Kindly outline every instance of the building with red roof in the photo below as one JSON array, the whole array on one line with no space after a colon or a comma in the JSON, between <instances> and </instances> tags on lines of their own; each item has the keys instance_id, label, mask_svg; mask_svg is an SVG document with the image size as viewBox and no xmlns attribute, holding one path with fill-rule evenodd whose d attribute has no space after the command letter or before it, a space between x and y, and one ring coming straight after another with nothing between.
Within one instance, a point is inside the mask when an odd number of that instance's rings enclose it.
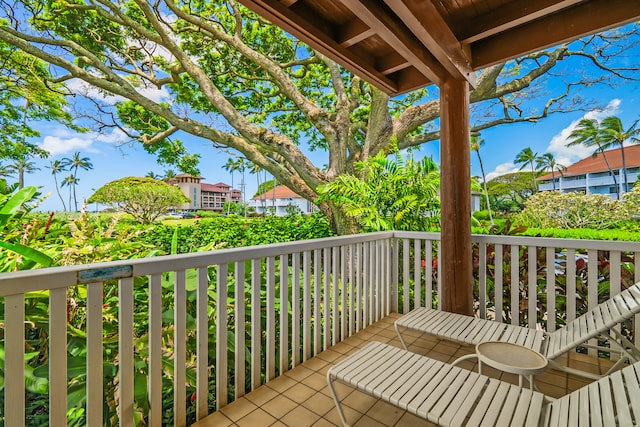
<instances>
[{"instance_id":1,"label":"building with red roof","mask_svg":"<svg viewBox=\"0 0 640 427\"><path fill-rule=\"evenodd\" d=\"M277 216L285 216L293 209L299 209L303 214L307 214L311 213L317 209L316 205L296 193L284 185L279 185L274 188L262 194L253 197L248 203L249 207L253 207L258 214L271 214Z\"/></svg>"},{"instance_id":2,"label":"building with red roof","mask_svg":"<svg viewBox=\"0 0 640 427\"><path fill-rule=\"evenodd\" d=\"M178 209L189 210L207 210L219 212L223 212L223 208L225 203L230 201L236 203L240 203L241 199L241 191L232 188L227 184L221 182L214 184L203 183L204 177L197 177L187 174L180 174L170 181L170 184L178 186L182 191L191 201L182 205Z\"/></svg>"},{"instance_id":3,"label":"building with red roof","mask_svg":"<svg viewBox=\"0 0 640 427\"><path fill-rule=\"evenodd\" d=\"M632 188L640 173L640 145L624 146L627 181L627 189L624 188L624 180L622 156L622 150L618 148L599 153L595 156L590 156L569 166L562 174L555 172L555 184L552 173L545 174L537 179L539 191L547 191L558 190L564 192L579 192L589 194L606 194L616 199L618 194L622 195ZM611 175L610 168L616 179Z\"/></svg>"}]
</instances>

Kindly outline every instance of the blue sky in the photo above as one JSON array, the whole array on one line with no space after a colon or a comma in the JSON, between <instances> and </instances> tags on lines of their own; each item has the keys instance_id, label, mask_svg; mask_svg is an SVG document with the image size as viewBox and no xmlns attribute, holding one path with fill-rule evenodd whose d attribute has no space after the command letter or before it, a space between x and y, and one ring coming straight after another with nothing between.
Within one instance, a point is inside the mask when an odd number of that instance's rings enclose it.
<instances>
[{"instance_id":1,"label":"blue sky","mask_svg":"<svg viewBox=\"0 0 640 427\"><path fill-rule=\"evenodd\" d=\"M481 132L486 145L480 149L488 179L519 169L512 163L516 156L523 148L528 147L539 154L552 153L560 164L567 166L591 154L593 149L577 147L566 148L566 138L581 118L601 118L611 115L620 116L626 128L640 117L640 82L623 83L616 87L596 86L582 89L581 97L595 101L594 110L555 114L537 123L524 123L498 126ZM70 157L77 151L84 157L89 157L94 167L91 171L79 171L77 193L79 205L98 188L110 181L127 176L143 176L151 171L161 175L167 168L157 164L155 157L147 153L138 145L124 145L123 135L116 131L104 134L91 133L79 134L55 124L38 125L42 137L33 140L50 152L50 158L45 160L35 159L40 171L24 176L26 185L42 186L42 192L51 194L40 206L40 210L62 210L62 204L57 194L50 170L46 168L52 160ZM182 137L188 149L201 154L200 170L207 183L225 182L231 184L230 174L222 168L231 155L212 147L207 141L195 138ZM431 142L423 146L416 156L430 155L439 163L439 142ZM252 197L257 187L256 177L247 172L245 177L247 199ZM309 153L314 164L321 166L327 162L325 153ZM155 90L148 94L157 100L169 100L168 92ZM476 154L472 153L472 175L480 177L480 169ZM73 88L79 93L95 92L76 81ZM240 188L240 176L236 172L233 187ZM68 188L61 188L65 203L68 199ZM117 98L111 97L108 101L115 102Z\"/></svg>"}]
</instances>

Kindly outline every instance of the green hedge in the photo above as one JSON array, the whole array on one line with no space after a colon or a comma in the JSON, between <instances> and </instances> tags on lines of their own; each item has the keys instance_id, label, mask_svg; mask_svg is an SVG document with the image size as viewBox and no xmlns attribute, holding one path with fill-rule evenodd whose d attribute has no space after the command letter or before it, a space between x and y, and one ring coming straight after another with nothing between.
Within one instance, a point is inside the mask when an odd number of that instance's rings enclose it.
<instances>
[{"instance_id":1,"label":"green hedge","mask_svg":"<svg viewBox=\"0 0 640 427\"><path fill-rule=\"evenodd\" d=\"M214 244L217 249L266 244L326 237L334 235L327 219L323 215L316 214L307 216L273 217L259 217L247 218L236 216L223 216L212 218L202 218L184 225L176 224L159 224L145 230L141 238L146 243L151 244L167 253L171 253L171 244L174 231L178 229L178 236L177 253L185 253L194 252L203 247Z\"/></svg>"}]
</instances>

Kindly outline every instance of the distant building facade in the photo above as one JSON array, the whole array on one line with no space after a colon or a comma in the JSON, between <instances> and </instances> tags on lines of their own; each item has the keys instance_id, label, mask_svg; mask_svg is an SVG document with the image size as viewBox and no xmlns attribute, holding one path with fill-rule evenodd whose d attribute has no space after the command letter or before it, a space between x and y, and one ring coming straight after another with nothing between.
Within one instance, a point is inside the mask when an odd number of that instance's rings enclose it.
<instances>
[{"instance_id":1,"label":"distant building facade","mask_svg":"<svg viewBox=\"0 0 640 427\"><path fill-rule=\"evenodd\" d=\"M253 207L258 214L263 214L267 213L277 216L287 216L288 207L294 206L300 209L303 214L309 214L317 210L316 205L297 194L287 187L283 185L279 185L273 189L257 196L253 197L248 203L249 207Z\"/></svg>"},{"instance_id":2,"label":"distant building facade","mask_svg":"<svg viewBox=\"0 0 640 427\"><path fill-rule=\"evenodd\" d=\"M627 173L627 180L628 188L624 190L624 179L622 159L622 152L620 148L604 151L604 157L600 152L596 157L590 156L569 166L562 176L559 172L555 172L555 190L565 192L578 192L586 194L605 194L615 199L618 193L622 195L630 190L640 174L640 145L624 147L625 158ZM539 191L550 191L554 190L553 174L549 173L537 178ZM607 165L607 161L615 176L615 183ZM616 184L620 191L616 193Z\"/></svg>"},{"instance_id":3,"label":"distant building facade","mask_svg":"<svg viewBox=\"0 0 640 427\"><path fill-rule=\"evenodd\" d=\"M206 210L218 212L223 212L223 208L225 203L230 201L236 203L241 202L241 191L233 189L228 185L222 182L215 184L202 183L203 177L195 177L188 174L179 174L168 183L174 185L180 188L190 201L177 208L184 210Z\"/></svg>"}]
</instances>

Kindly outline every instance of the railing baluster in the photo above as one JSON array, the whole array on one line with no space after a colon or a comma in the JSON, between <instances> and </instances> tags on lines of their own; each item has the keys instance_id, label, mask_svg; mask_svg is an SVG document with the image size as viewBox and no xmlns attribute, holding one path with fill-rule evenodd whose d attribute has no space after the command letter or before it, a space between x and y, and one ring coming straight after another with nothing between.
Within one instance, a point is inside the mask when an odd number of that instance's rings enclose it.
<instances>
[{"instance_id":1,"label":"railing baluster","mask_svg":"<svg viewBox=\"0 0 640 427\"><path fill-rule=\"evenodd\" d=\"M554 247L546 247L546 278L547 290L546 288L547 296L547 305L546 309L547 313L547 331L552 332L556 330L556 298L555 275L555 261L556 253Z\"/></svg>"},{"instance_id":2,"label":"railing baluster","mask_svg":"<svg viewBox=\"0 0 640 427\"><path fill-rule=\"evenodd\" d=\"M504 297L503 292L503 246L500 244L494 244L494 258L495 262L494 271L494 293L495 315L495 320L499 322L503 322L503 301Z\"/></svg>"},{"instance_id":3,"label":"railing baluster","mask_svg":"<svg viewBox=\"0 0 640 427\"><path fill-rule=\"evenodd\" d=\"M616 250L611 250L609 257L610 279L610 286L608 298L610 298L620 293L621 289L621 255L620 251ZM610 353L610 359L615 361L619 360L621 353L618 351ZM615 326L615 329L620 333L620 326ZM617 347L609 343L610 347L615 348Z\"/></svg>"},{"instance_id":4,"label":"railing baluster","mask_svg":"<svg viewBox=\"0 0 640 427\"><path fill-rule=\"evenodd\" d=\"M362 244L362 256L363 260L362 269L362 281L363 295L362 306L363 304L362 323L361 328L366 328L369 324L370 300L371 302L370 279L369 281L370 273L370 264L369 250L370 246L368 242Z\"/></svg>"},{"instance_id":5,"label":"railing baluster","mask_svg":"<svg viewBox=\"0 0 640 427\"><path fill-rule=\"evenodd\" d=\"M332 268L331 272L333 280L332 281L332 295L331 299L332 313L332 338L331 342L334 346L339 340L339 326L340 326L338 309L339 307L339 260L339 247L335 246L332 249Z\"/></svg>"},{"instance_id":6,"label":"railing baluster","mask_svg":"<svg viewBox=\"0 0 640 427\"><path fill-rule=\"evenodd\" d=\"M588 289L587 293L588 301L588 309L591 310L599 303L598 298L598 278L599 274L598 269L598 250L588 249ZM592 356L596 356L598 351L590 347L588 350L588 354ZM597 345L597 339L593 339L589 341L589 345Z\"/></svg>"},{"instance_id":7,"label":"railing baluster","mask_svg":"<svg viewBox=\"0 0 640 427\"><path fill-rule=\"evenodd\" d=\"M421 286L422 288L421 279L421 241L418 239L414 239L414 308L422 307L421 300Z\"/></svg>"},{"instance_id":8,"label":"railing baluster","mask_svg":"<svg viewBox=\"0 0 640 427\"><path fill-rule=\"evenodd\" d=\"M350 309L347 305L347 291L348 287L347 264L347 259L348 253L347 246L344 245L339 247L340 253L340 281L341 285L340 289L341 299L341 303L339 308L340 322L340 340L344 340L347 336L348 331L347 326L348 313Z\"/></svg>"},{"instance_id":9,"label":"railing baluster","mask_svg":"<svg viewBox=\"0 0 640 427\"><path fill-rule=\"evenodd\" d=\"M300 337L301 333L300 312L300 254L295 252L292 256L292 335L292 364L294 367L300 364L301 359L300 350Z\"/></svg>"},{"instance_id":10,"label":"railing baluster","mask_svg":"<svg viewBox=\"0 0 640 427\"><path fill-rule=\"evenodd\" d=\"M402 260L403 258L403 313L407 313L411 310L410 303L410 240L406 237L403 241L403 249L402 251L403 255Z\"/></svg>"},{"instance_id":11,"label":"railing baluster","mask_svg":"<svg viewBox=\"0 0 640 427\"><path fill-rule=\"evenodd\" d=\"M134 376L134 354L133 343L134 339L133 330L133 314L134 310L133 297L133 278L125 278L119 280L118 299L119 303L118 318L118 333L119 337L118 362L118 380L119 398L118 413L120 426L128 427L134 425L134 384L133 380Z\"/></svg>"},{"instance_id":12,"label":"railing baluster","mask_svg":"<svg viewBox=\"0 0 640 427\"><path fill-rule=\"evenodd\" d=\"M25 330L24 326L25 306L25 298L23 294L5 296L5 335L4 349L5 353L4 380L4 409L6 426L25 426L25 372L24 368Z\"/></svg>"},{"instance_id":13,"label":"railing baluster","mask_svg":"<svg viewBox=\"0 0 640 427\"><path fill-rule=\"evenodd\" d=\"M433 244L432 240L425 240L425 265L424 269L425 275L425 307L433 308Z\"/></svg>"},{"instance_id":14,"label":"railing baluster","mask_svg":"<svg viewBox=\"0 0 640 427\"><path fill-rule=\"evenodd\" d=\"M633 252L634 260L634 282L636 283L640 282L640 252ZM636 346L640 346L640 315L636 315L634 318L634 343Z\"/></svg>"},{"instance_id":15,"label":"railing baluster","mask_svg":"<svg viewBox=\"0 0 640 427\"><path fill-rule=\"evenodd\" d=\"M174 426L179 427L186 426L186 390L185 386L186 382L186 270L179 270L175 272L174 291L174 381L173 387L174 401ZM218 402L219 396L215 396Z\"/></svg>"},{"instance_id":16,"label":"railing baluster","mask_svg":"<svg viewBox=\"0 0 640 427\"><path fill-rule=\"evenodd\" d=\"M246 364L245 351L246 347L245 342L245 324L246 320L245 299L245 265L243 261L239 261L235 263L235 303L234 318L235 332L234 336L235 352L234 357L235 361L235 396L236 400L245 395Z\"/></svg>"},{"instance_id":17,"label":"railing baluster","mask_svg":"<svg viewBox=\"0 0 640 427\"><path fill-rule=\"evenodd\" d=\"M355 289L355 269L357 268L355 264L355 247L352 243L348 248L349 254L348 267L349 265L349 330L348 332L351 337L355 332L355 297L354 293Z\"/></svg>"},{"instance_id":18,"label":"railing baluster","mask_svg":"<svg viewBox=\"0 0 640 427\"><path fill-rule=\"evenodd\" d=\"M251 390L254 390L261 385L261 303L260 296L261 284L260 259L253 259L251 265Z\"/></svg>"},{"instance_id":19,"label":"railing baluster","mask_svg":"<svg viewBox=\"0 0 640 427\"><path fill-rule=\"evenodd\" d=\"M154 274L149 277L149 364L148 387L148 397L150 405L149 416L149 425L158 425L162 423L162 316L162 274Z\"/></svg>"},{"instance_id":20,"label":"railing baluster","mask_svg":"<svg viewBox=\"0 0 640 427\"><path fill-rule=\"evenodd\" d=\"M323 317L324 323L323 338L323 345L322 350L326 350L330 345L330 325L331 321L330 314L330 289L331 269L330 248L323 248L323 297L324 312Z\"/></svg>"},{"instance_id":21,"label":"railing baluster","mask_svg":"<svg viewBox=\"0 0 640 427\"><path fill-rule=\"evenodd\" d=\"M266 312L266 368L267 382L275 378L275 366L276 362L275 357L275 322L276 318L275 307L275 261L274 257L268 257L266 260Z\"/></svg>"},{"instance_id":22,"label":"railing baluster","mask_svg":"<svg viewBox=\"0 0 640 427\"><path fill-rule=\"evenodd\" d=\"M363 309L362 292L362 288L363 266L362 261L363 253L361 244L356 244L356 259L355 263L356 279L356 303L355 310L356 308L355 331L357 332L362 329Z\"/></svg>"},{"instance_id":23,"label":"railing baluster","mask_svg":"<svg viewBox=\"0 0 640 427\"><path fill-rule=\"evenodd\" d=\"M59 288L51 289L49 297L49 390L50 416L49 423L53 426L63 426L67 424L67 418L66 414L67 408L67 309L66 288Z\"/></svg>"},{"instance_id":24,"label":"railing baluster","mask_svg":"<svg viewBox=\"0 0 640 427\"><path fill-rule=\"evenodd\" d=\"M197 311L196 322L197 320L196 334L196 345L197 349L196 356L196 419L200 420L208 415L208 368L209 364L208 359L208 347L209 341L208 332L208 308L209 304L208 297L208 267L202 267L197 270Z\"/></svg>"},{"instance_id":25,"label":"railing baluster","mask_svg":"<svg viewBox=\"0 0 640 427\"><path fill-rule=\"evenodd\" d=\"M228 403L228 355L227 332L227 312L228 290L228 283L227 279L228 273L228 264L221 264L217 266L217 275L216 286L217 300L215 314L216 312L216 359L215 363L216 373L216 407L218 409L224 406Z\"/></svg>"},{"instance_id":26,"label":"railing baluster","mask_svg":"<svg viewBox=\"0 0 640 427\"><path fill-rule=\"evenodd\" d=\"M320 309L322 281L322 271L321 250L317 249L313 251L314 255L314 309L313 313L314 323L313 327L314 333L314 343L313 356L317 355L321 350L321 339L322 335L321 324L322 326L321 318L322 314Z\"/></svg>"},{"instance_id":27,"label":"railing baluster","mask_svg":"<svg viewBox=\"0 0 640 427\"><path fill-rule=\"evenodd\" d=\"M385 316L387 316L391 313L392 301L392 290L391 285L392 281L391 266L391 244L390 239L385 239L383 244L384 246L384 252L383 259L385 272L384 273L385 280L384 281L385 293L386 297ZM397 308L397 303L393 306Z\"/></svg>"},{"instance_id":28,"label":"railing baluster","mask_svg":"<svg viewBox=\"0 0 640 427\"><path fill-rule=\"evenodd\" d=\"M312 274L311 267L311 254L308 250L303 253L303 357L303 361L308 360L311 356L311 343L312 339L311 332L311 281Z\"/></svg>"},{"instance_id":29,"label":"railing baluster","mask_svg":"<svg viewBox=\"0 0 640 427\"><path fill-rule=\"evenodd\" d=\"M516 244L511 244L510 249L511 289L510 301L511 315L511 324L518 325L520 324L520 285L519 268L520 264L519 251L520 247Z\"/></svg>"},{"instance_id":30,"label":"railing baluster","mask_svg":"<svg viewBox=\"0 0 640 427\"><path fill-rule=\"evenodd\" d=\"M573 321L576 317L576 249L567 249L566 254L566 302L566 309L567 323Z\"/></svg>"},{"instance_id":31,"label":"railing baluster","mask_svg":"<svg viewBox=\"0 0 640 427\"><path fill-rule=\"evenodd\" d=\"M437 307L440 311L442 308L442 294L443 296L442 287L441 261L442 255L442 247L441 242L439 239L437 242L437 261L438 259L437 266L437 293L438 297L437 302Z\"/></svg>"},{"instance_id":32,"label":"railing baluster","mask_svg":"<svg viewBox=\"0 0 640 427\"><path fill-rule=\"evenodd\" d=\"M478 244L479 262L478 268L478 272L479 276L478 283L480 318L487 319L487 284L486 261L486 243L483 242Z\"/></svg>"},{"instance_id":33,"label":"railing baluster","mask_svg":"<svg viewBox=\"0 0 640 427\"><path fill-rule=\"evenodd\" d=\"M104 402L103 389L103 320L102 316L103 294L103 283L92 283L87 285L87 394L87 424L91 427L103 426L103 413L102 409Z\"/></svg>"},{"instance_id":34,"label":"railing baluster","mask_svg":"<svg viewBox=\"0 0 640 427\"><path fill-rule=\"evenodd\" d=\"M280 375L289 369L289 313L288 309L289 303L289 268L288 255L281 255L280 258ZM295 349L292 349L292 356Z\"/></svg>"},{"instance_id":35,"label":"railing baluster","mask_svg":"<svg viewBox=\"0 0 640 427\"><path fill-rule=\"evenodd\" d=\"M527 268L528 286L527 299L528 297L528 327L532 329L536 329L537 319L537 247L532 245L528 246L528 264Z\"/></svg>"}]
</instances>

